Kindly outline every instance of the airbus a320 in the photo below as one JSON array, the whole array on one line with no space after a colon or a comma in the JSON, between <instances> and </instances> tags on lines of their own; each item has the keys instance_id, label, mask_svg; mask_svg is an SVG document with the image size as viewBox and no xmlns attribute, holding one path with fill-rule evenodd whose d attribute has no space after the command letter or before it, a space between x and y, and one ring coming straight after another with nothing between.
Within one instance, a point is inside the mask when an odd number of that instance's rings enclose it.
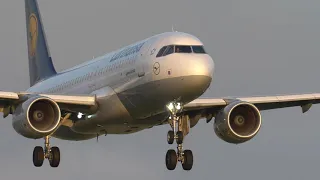
<instances>
[{"instance_id":1,"label":"airbus a320","mask_svg":"<svg viewBox=\"0 0 320 180\"><path fill-rule=\"evenodd\" d=\"M183 170L191 170L193 166L193 151L183 149L183 142L190 129L196 125L201 118L209 122L213 119L213 127L216 135L226 142L236 144L243 143L253 138L259 131L262 121L260 111L265 110L297 106L301 107L303 112L308 111L312 105L320 102L320 94L308 94L275 96L232 98L198 99L206 91L212 82L214 71L214 61L206 51L202 42L193 35L180 32L167 32L153 36L61 72L56 72L50 55L40 14L37 0L25 0L30 86L27 90L20 92L0 92L0 109L5 117L12 115L12 123L15 131L26 138L37 139L44 139L44 146L35 147L33 153L33 165L40 168L46 158L51 167L58 167L60 163L60 151L58 147L49 145L50 137L72 141L78 141L92 139L104 134L130 134L157 126L170 124L166 142L170 144L176 143L178 148L168 150L165 157L166 168L173 171L179 161L182 165Z\"/></svg>"}]
</instances>

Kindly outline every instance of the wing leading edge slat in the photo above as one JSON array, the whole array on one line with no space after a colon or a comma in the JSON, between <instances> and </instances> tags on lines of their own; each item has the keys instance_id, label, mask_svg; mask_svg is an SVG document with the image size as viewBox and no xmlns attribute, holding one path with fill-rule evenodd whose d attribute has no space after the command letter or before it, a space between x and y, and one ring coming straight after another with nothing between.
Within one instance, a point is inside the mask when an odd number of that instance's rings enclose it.
<instances>
[{"instance_id":1,"label":"wing leading edge slat","mask_svg":"<svg viewBox=\"0 0 320 180\"><path fill-rule=\"evenodd\" d=\"M291 95L275 96L270 96L254 97L232 98L210 99L197 99L189 103L184 106L184 110L185 112L198 110L208 110L212 109L216 110L220 108L222 108L230 103L230 102L235 101L243 101L251 103L255 105L260 110L266 110L289 107L300 106L302 107L303 112L305 112L309 110L312 104L316 104L320 103L320 94L316 93L312 94Z\"/></svg>"},{"instance_id":2,"label":"wing leading edge slat","mask_svg":"<svg viewBox=\"0 0 320 180\"><path fill-rule=\"evenodd\" d=\"M13 106L18 104L23 101L30 96L35 95L47 97L59 104L62 110L75 111L84 110L84 112L93 113L97 110L97 107L96 96L92 95L91 96L73 95L64 95L42 94L35 94L23 92L16 93L14 92L8 92L0 91L0 112L6 113L6 117L8 115L10 110L10 106Z\"/></svg>"}]
</instances>

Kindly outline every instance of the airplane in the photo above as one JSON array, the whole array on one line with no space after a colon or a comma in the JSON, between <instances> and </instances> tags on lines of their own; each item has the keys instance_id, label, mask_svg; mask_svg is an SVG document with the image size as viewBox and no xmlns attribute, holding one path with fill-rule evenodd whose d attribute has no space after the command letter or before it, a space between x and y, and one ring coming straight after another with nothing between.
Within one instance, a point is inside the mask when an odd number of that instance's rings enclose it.
<instances>
[{"instance_id":1,"label":"airplane","mask_svg":"<svg viewBox=\"0 0 320 180\"><path fill-rule=\"evenodd\" d=\"M177 143L177 150L171 149L166 152L165 162L168 170L174 170L179 162L184 170L190 171L193 166L193 154L191 150L184 150L183 145L184 138L189 134L190 129L196 126L200 119L204 119L209 123L214 119L213 128L217 136L227 143L237 144L244 143L252 139L259 132L262 121L260 111L297 106L301 107L303 113L307 112L312 105L320 103L320 94L307 94L272 96L233 98L221 98L203 99L199 98L208 88L212 83L214 72L214 62L210 55L206 53L203 43L195 36L187 33L177 32L167 32L153 36L104 55L61 72L56 72L48 47L37 0L25 0L26 21L30 84L30 88L21 92L8 92L0 91L0 110L5 118L12 114L12 126L18 134L31 139L44 139L44 146L36 146L33 151L33 163L35 167L41 167L46 158L51 167L58 167L60 163L60 151L58 147L49 145L51 136L62 140L77 141L92 139L108 134L130 134L154 127L169 124L170 128L167 134L167 142L170 144Z\"/></svg>"}]
</instances>

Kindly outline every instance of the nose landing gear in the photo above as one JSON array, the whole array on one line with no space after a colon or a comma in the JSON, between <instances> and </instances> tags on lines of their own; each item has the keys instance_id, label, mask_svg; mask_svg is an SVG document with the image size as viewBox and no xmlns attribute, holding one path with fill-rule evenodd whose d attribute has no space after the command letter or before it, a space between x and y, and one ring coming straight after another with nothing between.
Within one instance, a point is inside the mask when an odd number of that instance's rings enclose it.
<instances>
[{"instance_id":1,"label":"nose landing gear","mask_svg":"<svg viewBox=\"0 0 320 180\"><path fill-rule=\"evenodd\" d=\"M176 151L172 149L168 150L166 154L166 166L168 170L173 170L176 168L177 162L181 163L184 170L191 170L193 166L193 154L191 150L183 150L183 141L185 136L188 132L189 130L189 126L183 126L183 124L187 123L187 119L186 119L181 116L177 116L177 112L181 112L182 108L181 103L173 102L169 104L168 103L167 108L170 112L169 123L173 129L169 131L167 135L167 140L168 144L173 144L174 140L176 141L177 145L177 151ZM187 127L187 129L186 129L182 127Z\"/></svg>"}]
</instances>

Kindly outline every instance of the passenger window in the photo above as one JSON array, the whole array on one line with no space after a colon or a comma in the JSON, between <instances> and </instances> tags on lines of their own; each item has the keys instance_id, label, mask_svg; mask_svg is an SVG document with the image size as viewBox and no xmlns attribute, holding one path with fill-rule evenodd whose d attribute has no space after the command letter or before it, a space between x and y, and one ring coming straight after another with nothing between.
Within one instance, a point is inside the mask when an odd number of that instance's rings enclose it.
<instances>
[{"instance_id":1,"label":"passenger window","mask_svg":"<svg viewBox=\"0 0 320 180\"><path fill-rule=\"evenodd\" d=\"M172 44L170 47L169 45L163 55L164 56L171 54L174 52L174 47Z\"/></svg>"},{"instance_id":2,"label":"passenger window","mask_svg":"<svg viewBox=\"0 0 320 180\"><path fill-rule=\"evenodd\" d=\"M162 56L164 51L166 50L167 46L165 46L161 48L156 56L157 57L161 57Z\"/></svg>"},{"instance_id":3,"label":"passenger window","mask_svg":"<svg viewBox=\"0 0 320 180\"><path fill-rule=\"evenodd\" d=\"M199 54L206 54L205 50L204 50L203 46L192 46L193 52Z\"/></svg>"},{"instance_id":4,"label":"passenger window","mask_svg":"<svg viewBox=\"0 0 320 180\"><path fill-rule=\"evenodd\" d=\"M175 53L191 53L192 51L190 46L175 46Z\"/></svg>"}]
</instances>

